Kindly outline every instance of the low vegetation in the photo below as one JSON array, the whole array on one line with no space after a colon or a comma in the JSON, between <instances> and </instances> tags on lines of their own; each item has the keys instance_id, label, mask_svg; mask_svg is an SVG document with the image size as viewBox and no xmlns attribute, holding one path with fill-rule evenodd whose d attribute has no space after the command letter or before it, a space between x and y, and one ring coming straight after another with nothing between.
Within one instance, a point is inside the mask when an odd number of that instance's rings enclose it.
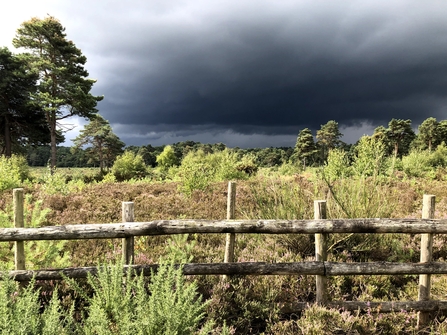
<instances>
[{"instance_id":1,"label":"low vegetation","mask_svg":"<svg viewBox=\"0 0 447 335\"><path fill-rule=\"evenodd\" d=\"M188 152L183 160L157 168L148 167L138 153L124 154L109 171L69 169L29 169L20 158L3 159L0 163L11 173L1 173L0 184L6 186L0 196L0 223L4 228L12 224L12 187L25 187L26 226L121 222L121 201L134 201L136 222L160 219L222 219L226 217L226 196L228 179L237 180L236 218L308 219L313 217L313 200L327 199L329 218L383 217L400 218L417 218L421 216L422 194L436 194L436 218L447 218L447 194L444 157L445 145L439 145L431 151L412 151L400 158L387 154L386 147L367 137L361 139L353 155L339 148L329 150L326 164L320 167L306 166L292 161L270 168L257 165L255 155L242 157L227 148L210 154L202 150ZM152 264L162 262L166 267L156 275L146 278L120 276L121 240L26 242L27 269L114 264L111 270L85 280L66 280L58 282L32 281L21 291L15 282L6 280L0 283L2 297L2 331L15 333L84 333L88 334L161 333L315 334L418 334L415 311L406 311L384 314L377 310L362 312L348 312L315 306L315 279L311 276L235 276L224 282L220 276L182 276L168 264L173 258L178 262L222 262L226 238L222 235L195 235L140 237L135 240L135 264ZM420 236L400 234L331 234L329 244L329 261L373 261L418 262ZM418 276L342 276L329 278L330 296L335 300L385 301L417 299ZM314 259L313 237L306 235L267 235L241 234L236 237L235 259L239 262L249 261L272 262L296 262ZM447 293L445 276L432 276L432 298L442 300ZM1 244L0 260L3 270L13 269L12 244ZM447 332L445 314L436 315L426 330L434 334ZM447 259L446 236L435 236L434 246L435 260ZM309 308L300 314L292 309L296 301L309 302ZM163 319L162 324L151 321L181 315L185 318L180 322ZM30 316L23 325L18 321L22 313ZM181 306L183 313L174 309Z\"/></svg>"}]
</instances>

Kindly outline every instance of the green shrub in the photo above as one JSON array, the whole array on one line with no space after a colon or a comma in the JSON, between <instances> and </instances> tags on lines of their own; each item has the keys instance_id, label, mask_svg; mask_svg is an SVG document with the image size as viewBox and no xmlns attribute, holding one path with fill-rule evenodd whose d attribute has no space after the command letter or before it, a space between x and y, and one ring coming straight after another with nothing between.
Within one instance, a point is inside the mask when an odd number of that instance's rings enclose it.
<instances>
[{"instance_id":1,"label":"green shrub","mask_svg":"<svg viewBox=\"0 0 447 335\"><path fill-rule=\"evenodd\" d=\"M26 179L30 178L29 169L25 158L21 156L16 156L14 155L10 158L3 156L0 157L0 191L16 188L21 186Z\"/></svg>"},{"instance_id":2,"label":"green shrub","mask_svg":"<svg viewBox=\"0 0 447 335\"><path fill-rule=\"evenodd\" d=\"M200 324L203 319L206 305L197 294L197 286L195 282L187 282L180 267L176 268L171 260L161 262L157 272L152 273L148 288L144 276L132 277L132 271L128 271L125 279L123 281L123 264L99 267L97 278L89 275L87 280L94 293L92 297L84 288L79 286L75 280L67 279L68 283L83 297L88 301L87 314L83 330L85 334L146 334L150 335L167 334L193 334L199 330ZM203 333L208 332L213 324L207 322L202 328Z\"/></svg>"},{"instance_id":3,"label":"green shrub","mask_svg":"<svg viewBox=\"0 0 447 335\"><path fill-rule=\"evenodd\" d=\"M41 303L39 300L39 290L35 289L33 279L24 289L20 289L18 284L4 275L0 285L0 334L42 334L46 335L59 334L74 334L73 320L70 314L72 310L68 313L63 312L57 297L57 290L54 291L49 304L41 314Z\"/></svg>"},{"instance_id":4,"label":"green shrub","mask_svg":"<svg viewBox=\"0 0 447 335\"><path fill-rule=\"evenodd\" d=\"M147 167L142 156L135 153L131 151L127 151L122 155L117 157L112 168L112 172L118 181L129 180L133 178L138 179L144 178L146 174Z\"/></svg>"},{"instance_id":5,"label":"green shrub","mask_svg":"<svg viewBox=\"0 0 447 335\"><path fill-rule=\"evenodd\" d=\"M227 149L210 154L207 154L201 150L189 152L184 158L178 170L178 177L180 180L180 190L187 195L191 195L194 190L204 190L213 182L224 181L238 179L244 179L248 178L248 174L238 169L239 160L236 154Z\"/></svg>"},{"instance_id":6,"label":"green shrub","mask_svg":"<svg viewBox=\"0 0 447 335\"><path fill-rule=\"evenodd\" d=\"M354 174L358 176L372 176L385 175L388 167L388 161L386 155L386 147L384 143L380 140L369 136L363 136L360 140L355 149L356 153L353 161L352 168Z\"/></svg>"},{"instance_id":7,"label":"green shrub","mask_svg":"<svg viewBox=\"0 0 447 335\"><path fill-rule=\"evenodd\" d=\"M307 181L303 179L295 180L291 179L257 176L256 180L249 184L250 194L250 208L242 213L245 218L250 219L307 219L313 216L313 209L314 193L310 190L311 188Z\"/></svg>"},{"instance_id":8,"label":"green shrub","mask_svg":"<svg viewBox=\"0 0 447 335\"><path fill-rule=\"evenodd\" d=\"M435 170L433 166L430 158L431 154L427 151L413 150L407 156L403 156L401 162L402 160L402 171L409 177L425 177L434 178Z\"/></svg>"},{"instance_id":9,"label":"green shrub","mask_svg":"<svg viewBox=\"0 0 447 335\"><path fill-rule=\"evenodd\" d=\"M69 267L71 263L69 253L65 251L67 240L60 240L58 241L28 241L25 243L26 267L29 269L58 268ZM30 194L26 194L24 201L24 221L25 227L36 228L45 226L48 215L51 209L43 208L43 200L34 200ZM0 263L4 269L13 269L14 265L13 263L14 257L12 250L6 245L2 244L0 247ZM13 225L13 209L9 208L5 211L0 211L0 228L11 228Z\"/></svg>"},{"instance_id":10,"label":"green shrub","mask_svg":"<svg viewBox=\"0 0 447 335\"><path fill-rule=\"evenodd\" d=\"M348 157L347 153L341 149L331 149L328 154L327 162L323 169L323 173L328 180L333 181L342 178L348 177L352 175L352 171Z\"/></svg>"},{"instance_id":11,"label":"green shrub","mask_svg":"<svg viewBox=\"0 0 447 335\"><path fill-rule=\"evenodd\" d=\"M173 166L178 165L178 159L173 148L169 145L166 145L164 149L162 153L161 153L156 157L156 161L158 165L161 169L165 171L169 169L169 168Z\"/></svg>"},{"instance_id":12,"label":"green shrub","mask_svg":"<svg viewBox=\"0 0 447 335\"><path fill-rule=\"evenodd\" d=\"M443 168L447 167L447 147L446 145L443 141L436 149L436 150L430 153L429 159L430 165L434 167L443 167Z\"/></svg>"}]
</instances>

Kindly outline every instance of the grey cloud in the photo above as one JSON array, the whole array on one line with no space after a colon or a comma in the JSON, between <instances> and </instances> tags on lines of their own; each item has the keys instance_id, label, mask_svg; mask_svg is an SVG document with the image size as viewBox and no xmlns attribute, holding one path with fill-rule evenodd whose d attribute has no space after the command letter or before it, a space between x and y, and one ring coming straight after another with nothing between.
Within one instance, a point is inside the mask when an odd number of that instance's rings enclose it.
<instances>
[{"instance_id":1,"label":"grey cloud","mask_svg":"<svg viewBox=\"0 0 447 335\"><path fill-rule=\"evenodd\" d=\"M98 80L93 93L106 95L99 107L101 114L112 123L117 134L127 142L146 144L151 141L182 139L208 139L213 142L240 141L248 146L264 143L262 137L275 145L291 139L292 146L297 133L305 126L315 130L332 118L352 134L384 124L393 118L413 119L414 125L431 116L446 119L447 49L447 22L445 18L447 3L438 1L427 2L395 0L383 1L210 1L102 1L93 3L82 0L57 5L69 35L88 57L87 69Z\"/></svg>"}]
</instances>

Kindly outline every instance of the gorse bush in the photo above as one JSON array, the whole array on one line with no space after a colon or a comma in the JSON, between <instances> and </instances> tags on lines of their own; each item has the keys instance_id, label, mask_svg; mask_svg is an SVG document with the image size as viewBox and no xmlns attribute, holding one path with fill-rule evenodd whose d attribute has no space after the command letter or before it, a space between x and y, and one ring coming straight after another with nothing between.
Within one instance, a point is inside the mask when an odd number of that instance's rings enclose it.
<instances>
[{"instance_id":1,"label":"gorse bush","mask_svg":"<svg viewBox=\"0 0 447 335\"><path fill-rule=\"evenodd\" d=\"M58 299L58 290L54 291L48 306L47 305L43 313L41 311L41 302L39 299L39 290L34 287L35 281L33 280L23 289L19 288L19 284L12 280L6 274L0 282L0 333L2 334L45 335L62 334L77 334L72 316L73 309L64 312Z\"/></svg>"},{"instance_id":2,"label":"gorse bush","mask_svg":"<svg viewBox=\"0 0 447 335\"><path fill-rule=\"evenodd\" d=\"M86 187L86 184L82 178L73 178L62 171L57 169L56 168L52 169L48 167L46 173L39 176L38 181L41 186L43 191L48 195L68 195L68 194L80 191Z\"/></svg>"},{"instance_id":3,"label":"gorse bush","mask_svg":"<svg viewBox=\"0 0 447 335\"><path fill-rule=\"evenodd\" d=\"M118 181L129 180L133 178L136 179L140 179L145 177L147 172L147 167L142 156L135 153L131 151L127 151L122 155L117 157L114 163L112 168L112 172Z\"/></svg>"},{"instance_id":4,"label":"gorse bush","mask_svg":"<svg viewBox=\"0 0 447 335\"><path fill-rule=\"evenodd\" d=\"M447 146L443 143L437 147L435 151L430 152L427 150L413 150L407 155L402 157L400 169L409 177L414 178L427 178L431 179L435 178L437 173L437 169L447 167Z\"/></svg>"},{"instance_id":5,"label":"gorse bush","mask_svg":"<svg viewBox=\"0 0 447 335\"><path fill-rule=\"evenodd\" d=\"M42 306L39 297L39 289L35 289L34 280L22 289L5 274L0 282L0 334L140 334L145 335L172 334L208 334L212 329L213 321L204 322L206 305L197 293L197 283L185 281L181 267L175 267L172 259L161 262L156 273L152 272L149 282L142 275L137 276L129 269L123 279L123 264L99 266L97 276L88 275L87 281L90 287L81 286L75 280L66 278L67 283L75 290L77 295L87 302L86 310L79 310L82 320L74 321L74 305L64 310L58 297L58 289L54 290L49 305Z\"/></svg>"},{"instance_id":6,"label":"gorse bush","mask_svg":"<svg viewBox=\"0 0 447 335\"><path fill-rule=\"evenodd\" d=\"M413 150L406 156L402 157L401 161L402 165L402 171L409 177L429 177L433 179L435 172L431 164L430 155L429 151Z\"/></svg>"},{"instance_id":7,"label":"gorse bush","mask_svg":"<svg viewBox=\"0 0 447 335\"><path fill-rule=\"evenodd\" d=\"M0 191L16 188L21 186L24 181L30 177L29 172L29 168L25 158L21 156L16 156L14 155L10 158L3 156L0 157Z\"/></svg>"},{"instance_id":8,"label":"gorse bush","mask_svg":"<svg viewBox=\"0 0 447 335\"><path fill-rule=\"evenodd\" d=\"M168 334L191 334L199 332L208 333L213 324L209 322L200 327L204 315L206 304L201 301L201 297L197 293L197 284L193 282L187 282L180 267L176 268L172 260L161 261L156 273L152 272L148 287L144 276L133 276L132 270L127 270L126 276L123 281L123 264L101 266L96 277L89 275L87 281L94 293L92 296L85 289L79 286L75 280L67 279L68 283L88 302L87 312L83 328L83 334L145 334L149 335Z\"/></svg>"}]
</instances>

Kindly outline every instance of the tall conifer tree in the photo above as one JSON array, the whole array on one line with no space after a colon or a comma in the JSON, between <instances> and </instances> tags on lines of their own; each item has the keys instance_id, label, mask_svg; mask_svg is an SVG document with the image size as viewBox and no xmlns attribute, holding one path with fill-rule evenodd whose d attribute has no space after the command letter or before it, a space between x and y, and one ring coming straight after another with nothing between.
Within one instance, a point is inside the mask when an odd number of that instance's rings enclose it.
<instances>
[{"instance_id":1,"label":"tall conifer tree","mask_svg":"<svg viewBox=\"0 0 447 335\"><path fill-rule=\"evenodd\" d=\"M49 16L43 19L34 18L21 24L13 41L13 45L17 48L23 48L30 52L26 54L29 67L39 75L37 90L32 96L34 101L43 110L50 133L51 145L51 168L56 166L56 148L59 123L64 119L74 116L89 118L97 112L96 107L98 101L102 100L102 97L94 96L89 92L96 80L88 79L88 73L84 68L86 58L71 40L66 39L65 29L56 18Z\"/></svg>"},{"instance_id":2,"label":"tall conifer tree","mask_svg":"<svg viewBox=\"0 0 447 335\"><path fill-rule=\"evenodd\" d=\"M20 56L13 55L7 48L0 48L0 139L1 153L8 157L14 152L19 152L25 145L49 143L49 133L43 115L37 106L33 105L31 98L31 93L35 92L36 87L37 75L31 71L27 70L26 63Z\"/></svg>"}]
</instances>

